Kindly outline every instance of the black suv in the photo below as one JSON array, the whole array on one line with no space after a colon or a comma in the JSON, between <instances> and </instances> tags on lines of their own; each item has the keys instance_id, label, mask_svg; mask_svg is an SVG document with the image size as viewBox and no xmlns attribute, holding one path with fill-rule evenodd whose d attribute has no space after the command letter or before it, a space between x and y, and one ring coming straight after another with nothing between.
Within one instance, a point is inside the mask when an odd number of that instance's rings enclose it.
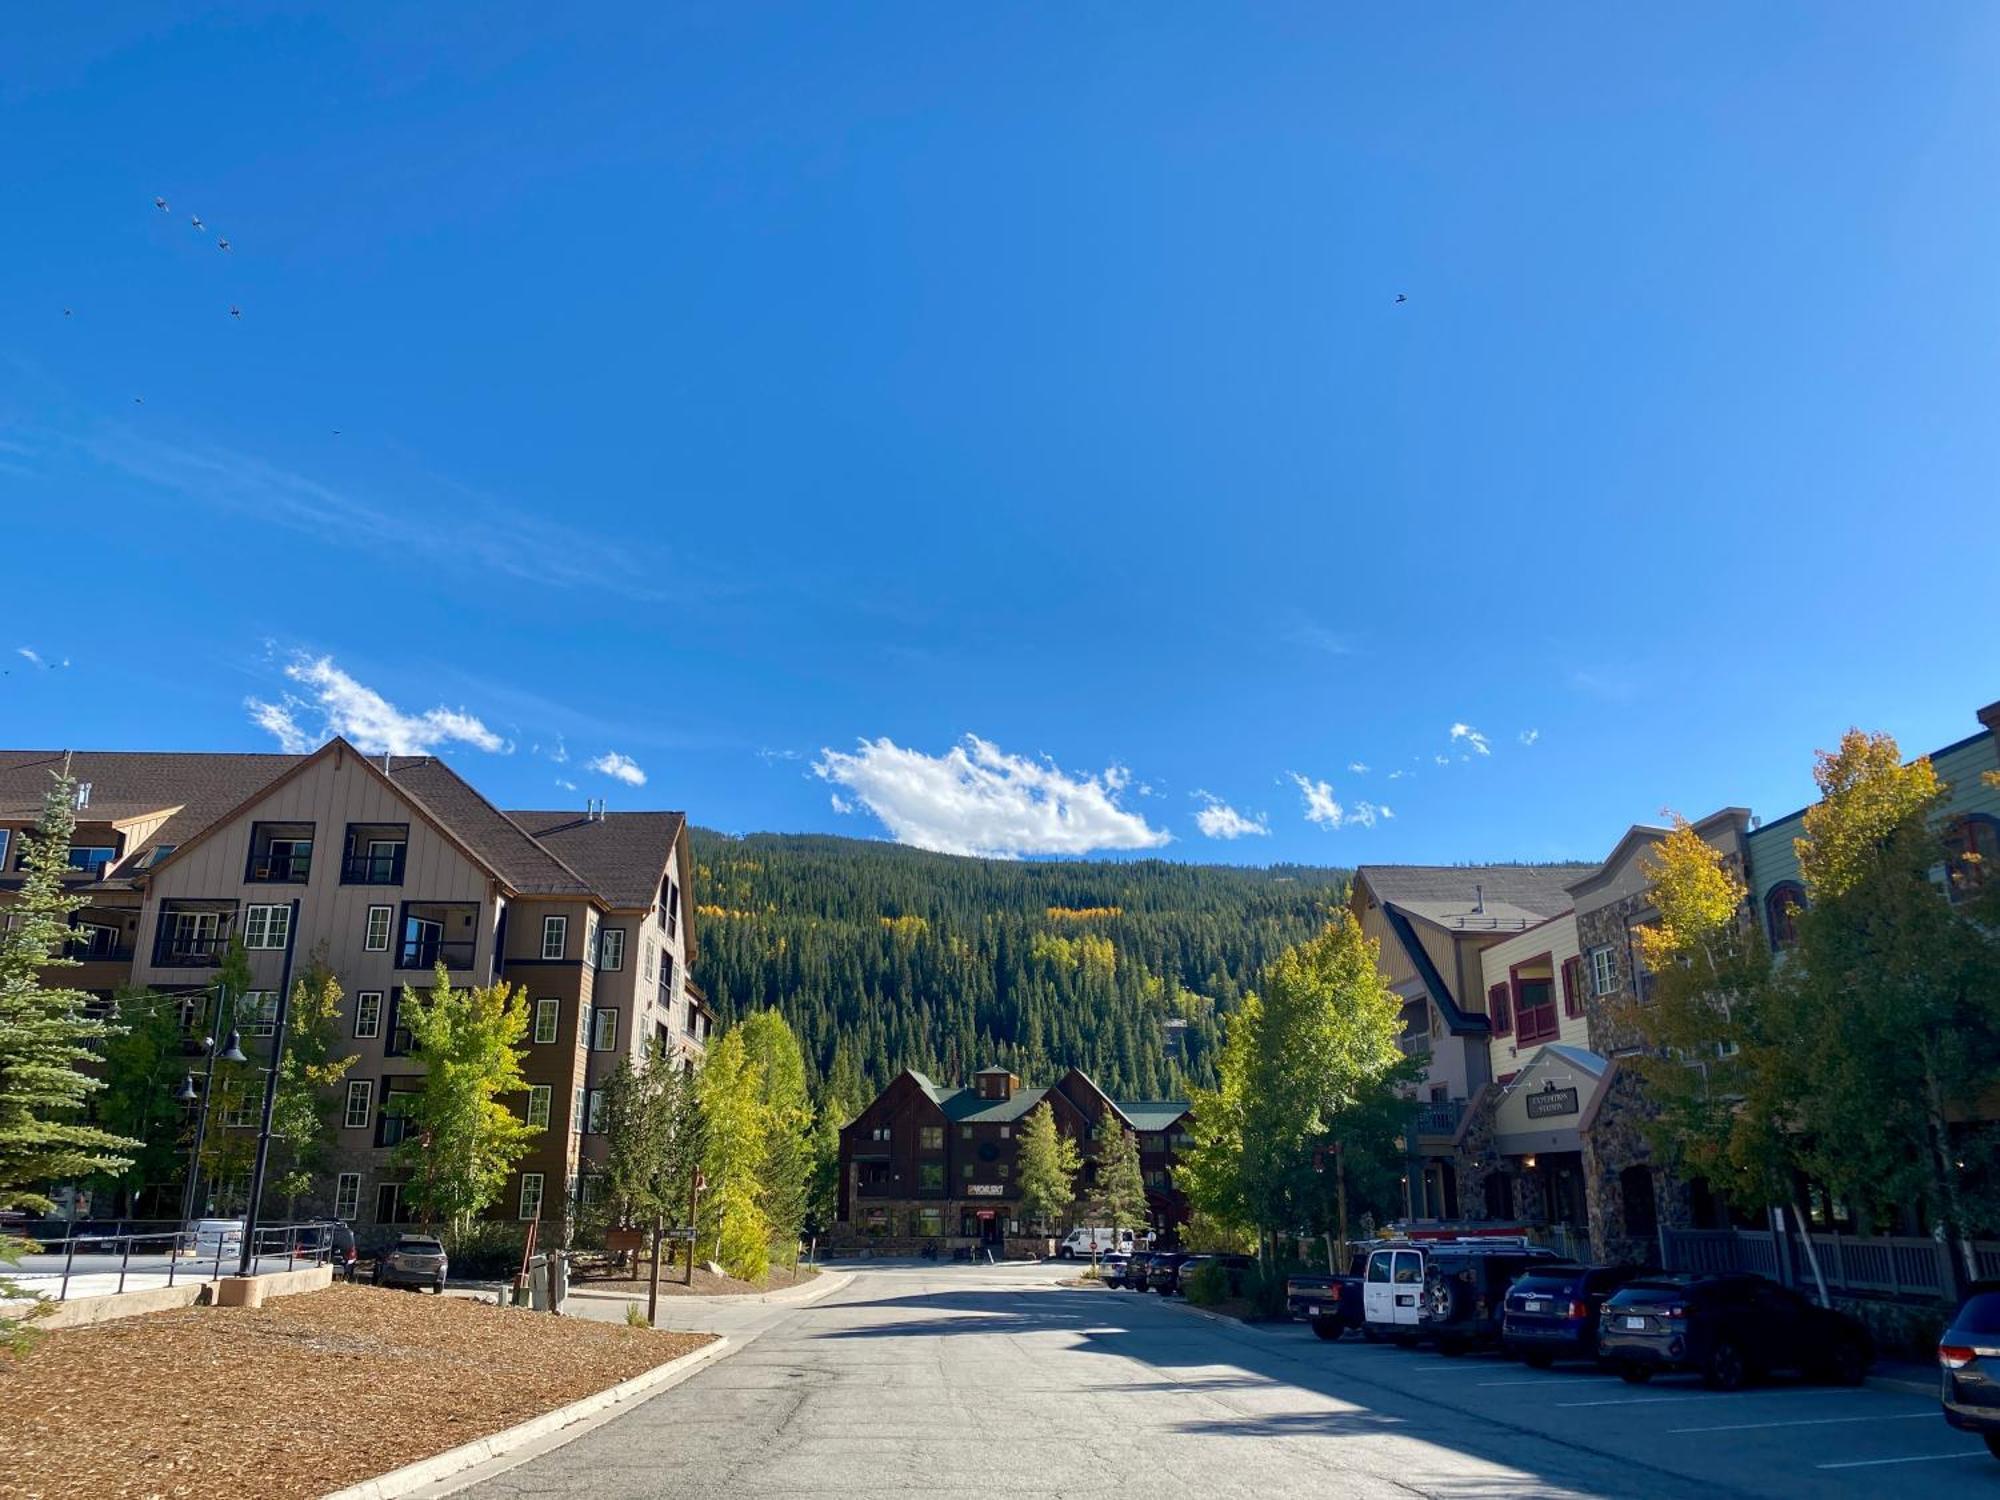
<instances>
[{"instance_id":1,"label":"black suv","mask_svg":"<svg viewBox=\"0 0 2000 1500\"><path fill-rule=\"evenodd\" d=\"M1190 1257L1185 1253L1176 1251L1154 1251L1147 1261L1147 1285L1154 1291L1164 1296L1173 1295L1180 1265Z\"/></svg>"},{"instance_id":2,"label":"black suv","mask_svg":"<svg viewBox=\"0 0 2000 1500\"><path fill-rule=\"evenodd\" d=\"M1759 1275L1739 1274L1651 1276L1630 1283L1606 1300L1599 1316L1599 1356L1630 1382L1641 1383L1660 1371L1697 1372L1711 1389L1736 1390L1777 1369L1789 1369L1838 1384L1855 1385L1864 1380L1874 1352L1866 1327L1844 1313L1816 1306L1804 1297Z\"/></svg>"},{"instance_id":3,"label":"black suv","mask_svg":"<svg viewBox=\"0 0 2000 1500\"><path fill-rule=\"evenodd\" d=\"M1507 1288L1500 1336L1504 1349L1534 1368L1546 1368L1559 1358L1596 1359L1600 1312L1606 1299L1641 1273L1632 1266L1584 1266L1577 1264L1552 1264L1535 1267Z\"/></svg>"}]
</instances>

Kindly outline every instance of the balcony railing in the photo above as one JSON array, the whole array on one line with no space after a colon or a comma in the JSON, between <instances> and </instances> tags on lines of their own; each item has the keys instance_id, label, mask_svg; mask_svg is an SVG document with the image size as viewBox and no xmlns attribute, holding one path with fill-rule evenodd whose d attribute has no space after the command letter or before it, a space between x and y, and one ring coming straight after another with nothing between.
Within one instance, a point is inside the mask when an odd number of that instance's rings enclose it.
<instances>
[{"instance_id":1,"label":"balcony railing","mask_svg":"<svg viewBox=\"0 0 2000 1500\"><path fill-rule=\"evenodd\" d=\"M469 969L473 967L475 947L474 940L405 940L400 946L396 968L407 970L430 970L441 960L449 970Z\"/></svg>"},{"instance_id":2,"label":"balcony railing","mask_svg":"<svg viewBox=\"0 0 2000 1500\"><path fill-rule=\"evenodd\" d=\"M1442 1101L1427 1101L1419 1105L1414 1124L1415 1135L1421 1136L1451 1136L1456 1133L1466 1107L1465 1100L1446 1100Z\"/></svg>"},{"instance_id":3,"label":"balcony railing","mask_svg":"<svg viewBox=\"0 0 2000 1500\"><path fill-rule=\"evenodd\" d=\"M219 964L227 950L230 938L226 933L198 935L179 935L169 932L157 934L153 955L153 964L158 967L211 967Z\"/></svg>"},{"instance_id":4,"label":"balcony railing","mask_svg":"<svg viewBox=\"0 0 2000 1500\"><path fill-rule=\"evenodd\" d=\"M400 846L392 853L350 853L344 858L341 878L343 884L378 885L399 885L403 884L406 849Z\"/></svg>"},{"instance_id":5,"label":"balcony railing","mask_svg":"<svg viewBox=\"0 0 2000 1500\"><path fill-rule=\"evenodd\" d=\"M304 883L308 880L312 858L309 852L257 855L252 858L248 878L251 883Z\"/></svg>"}]
</instances>

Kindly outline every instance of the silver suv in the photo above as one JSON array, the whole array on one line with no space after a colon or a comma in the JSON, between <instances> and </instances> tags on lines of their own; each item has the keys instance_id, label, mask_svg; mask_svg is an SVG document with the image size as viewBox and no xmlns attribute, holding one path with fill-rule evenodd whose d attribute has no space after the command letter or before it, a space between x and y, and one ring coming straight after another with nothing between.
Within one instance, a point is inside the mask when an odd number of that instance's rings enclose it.
<instances>
[{"instance_id":1,"label":"silver suv","mask_svg":"<svg viewBox=\"0 0 2000 1500\"><path fill-rule=\"evenodd\" d=\"M441 1295L445 1288L448 1266L447 1252L440 1240L429 1236L403 1235L376 1257L373 1282L380 1286L408 1286L419 1289L426 1287Z\"/></svg>"}]
</instances>

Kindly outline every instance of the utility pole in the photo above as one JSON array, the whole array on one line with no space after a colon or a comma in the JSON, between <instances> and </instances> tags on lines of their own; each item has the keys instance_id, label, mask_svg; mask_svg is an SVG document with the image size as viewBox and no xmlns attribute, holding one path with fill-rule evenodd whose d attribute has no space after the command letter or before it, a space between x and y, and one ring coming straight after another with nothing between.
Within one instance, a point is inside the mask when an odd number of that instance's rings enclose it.
<instances>
[{"instance_id":1,"label":"utility pole","mask_svg":"<svg viewBox=\"0 0 2000 1500\"><path fill-rule=\"evenodd\" d=\"M1337 1223L1340 1263L1333 1274L1342 1274L1348 1263L1348 1222L1344 1167L1344 1143L1336 1139L1335 1146Z\"/></svg>"},{"instance_id":2,"label":"utility pole","mask_svg":"<svg viewBox=\"0 0 2000 1500\"><path fill-rule=\"evenodd\" d=\"M660 1279L660 1260L662 1248L664 1225L664 1210L656 1209L652 1232L652 1241L649 1280L648 1310L647 1315L649 1325L656 1326Z\"/></svg>"}]
</instances>

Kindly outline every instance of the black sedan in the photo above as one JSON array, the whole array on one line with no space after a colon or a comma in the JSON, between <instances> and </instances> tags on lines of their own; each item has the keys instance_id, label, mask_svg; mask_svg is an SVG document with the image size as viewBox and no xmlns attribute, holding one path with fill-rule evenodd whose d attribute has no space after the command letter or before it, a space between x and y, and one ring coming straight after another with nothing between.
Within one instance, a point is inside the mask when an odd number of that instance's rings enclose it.
<instances>
[{"instance_id":1,"label":"black sedan","mask_svg":"<svg viewBox=\"0 0 2000 1500\"><path fill-rule=\"evenodd\" d=\"M1592 1266L1556 1264L1534 1269L1513 1282L1504 1298L1501 1339L1504 1349L1535 1368L1546 1368L1559 1358L1596 1359L1600 1315L1605 1300L1639 1274L1636 1268L1625 1266Z\"/></svg>"},{"instance_id":2,"label":"black sedan","mask_svg":"<svg viewBox=\"0 0 2000 1500\"><path fill-rule=\"evenodd\" d=\"M1147 1251L1135 1251L1128 1257L1121 1284L1125 1289L1142 1292L1147 1289L1151 1255L1155 1252Z\"/></svg>"},{"instance_id":3,"label":"black sedan","mask_svg":"<svg viewBox=\"0 0 2000 1500\"><path fill-rule=\"evenodd\" d=\"M1944 1418L1953 1428L1981 1434L1992 1454L2000 1458L2000 1282L1976 1283L1940 1340L1938 1351L1942 1385L1941 1399Z\"/></svg>"},{"instance_id":4,"label":"black sedan","mask_svg":"<svg viewBox=\"0 0 2000 1500\"><path fill-rule=\"evenodd\" d=\"M1776 1370L1786 1369L1847 1386L1862 1383L1872 1360L1872 1341L1863 1324L1840 1312L1819 1307L1789 1289L1754 1274L1649 1277L1632 1282L1606 1300L1599 1316L1599 1356L1629 1381L1640 1383L1663 1371L1697 1372L1712 1390L1737 1390Z\"/></svg>"}]
</instances>

